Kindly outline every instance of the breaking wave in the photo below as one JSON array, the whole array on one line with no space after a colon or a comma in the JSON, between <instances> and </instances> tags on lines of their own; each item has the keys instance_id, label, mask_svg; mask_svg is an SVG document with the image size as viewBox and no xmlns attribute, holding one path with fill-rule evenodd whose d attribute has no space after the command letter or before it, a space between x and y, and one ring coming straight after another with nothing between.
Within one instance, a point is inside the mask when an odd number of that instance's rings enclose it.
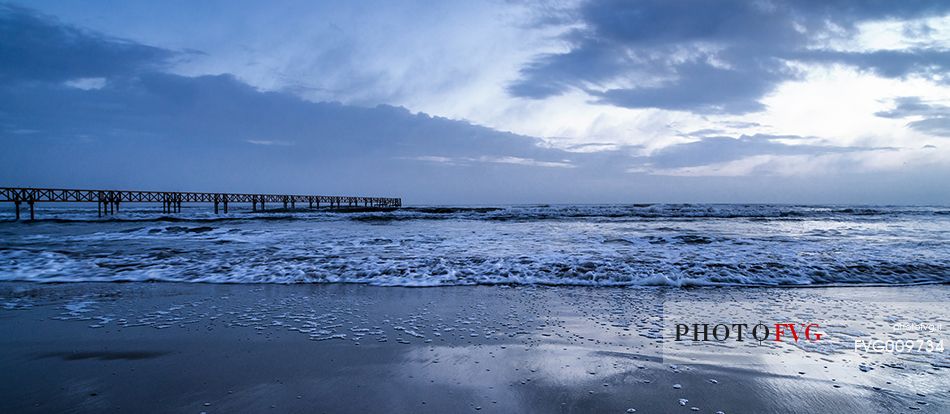
<instances>
[{"instance_id":1,"label":"breaking wave","mask_svg":"<svg viewBox=\"0 0 950 414\"><path fill-rule=\"evenodd\" d=\"M360 283L385 286L440 286L497 284L609 286L783 286L892 285L950 283L950 215L944 207L641 204L617 206L414 207L390 211L273 211L265 213L236 212L217 217L198 205L177 216L157 217L147 209L128 210L112 220L90 219L87 211L71 208L39 211L48 219L31 223L0 222L0 280L47 282L106 281L156 281L222 283Z\"/></svg>"}]
</instances>

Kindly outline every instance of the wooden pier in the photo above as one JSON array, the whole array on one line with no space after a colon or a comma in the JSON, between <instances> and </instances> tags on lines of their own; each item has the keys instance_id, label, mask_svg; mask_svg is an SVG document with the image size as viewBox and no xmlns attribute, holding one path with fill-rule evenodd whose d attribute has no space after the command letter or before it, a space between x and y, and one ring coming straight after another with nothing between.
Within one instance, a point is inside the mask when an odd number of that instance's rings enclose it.
<instances>
[{"instance_id":1,"label":"wooden pier","mask_svg":"<svg viewBox=\"0 0 950 414\"><path fill-rule=\"evenodd\" d=\"M117 213L122 203L162 203L162 213L166 214L180 212L183 203L210 203L214 205L214 212L219 214L219 207L223 207L223 212L228 213L229 204L240 203L250 203L253 211L265 211L267 203L283 204L283 208L296 208L296 203L306 203L308 207L340 209L365 208L399 208L402 204L400 198L344 196L300 195L220 193L146 191L108 190L51 189L46 188L20 188L0 187L0 202L11 202L15 204L16 220L20 219L20 205L26 203L29 207L31 220L35 219L35 203L46 202L97 202L98 217Z\"/></svg>"}]
</instances>

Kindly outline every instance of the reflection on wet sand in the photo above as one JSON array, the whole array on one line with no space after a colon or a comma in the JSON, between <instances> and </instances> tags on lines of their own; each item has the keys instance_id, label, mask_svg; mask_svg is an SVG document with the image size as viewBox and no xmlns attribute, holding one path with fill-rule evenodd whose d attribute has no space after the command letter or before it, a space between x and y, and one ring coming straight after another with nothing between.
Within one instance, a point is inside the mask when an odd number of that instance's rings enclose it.
<instances>
[{"instance_id":1,"label":"reflection on wet sand","mask_svg":"<svg viewBox=\"0 0 950 414\"><path fill-rule=\"evenodd\" d=\"M685 315L715 318L701 304L736 304L734 317L770 316L851 321L851 325L828 327L841 333L864 334L882 326L878 319L905 315L899 303L933 304L932 319L946 323L946 311L937 305L950 299L950 288L941 285L910 287L794 289L719 288L702 289L648 288L509 287L389 288L354 285L299 285L91 284L43 285L0 284L0 301L5 303L0 326L7 334L1 341L2 412L95 411L118 407L135 411L255 412L273 409L282 412L468 412L886 412L916 409L934 413L948 408L946 354L901 356L861 354L841 348L821 349L791 344L769 345L754 359L735 359L749 350L712 343L704 352L722 355L722 363L701 359L673 362L667 322L678 314L669 307L675 303ZM761 315L766 299L774 308Z\"/></svg>"}]
</instances>

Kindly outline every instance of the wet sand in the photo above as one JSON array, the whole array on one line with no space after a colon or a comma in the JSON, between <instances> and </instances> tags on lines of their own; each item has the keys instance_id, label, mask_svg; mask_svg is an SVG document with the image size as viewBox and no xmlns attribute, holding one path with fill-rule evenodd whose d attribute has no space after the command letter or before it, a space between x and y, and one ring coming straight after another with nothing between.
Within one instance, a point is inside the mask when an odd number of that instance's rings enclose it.
<instances>
[{"instance_id":1,"label":"wet sand","mask_svg":"<svg viewBox=\"0 0 950 414\"><path fill-rule=\"evenodd\" d=\"M2 283L0 295L0 412L349 412L528 412L683 413L844 412L947 412L950 408L950 368L946 353L893 356L787 346L772 349L753 364L725 358L720 362L671 363L669 322L672 303L768 303L776 312L790 308L799 319L855 320L902 317L946 323L950 286L783 289L735 288L687 289L668 288L480 287L401 288L354 285L225 285L158 283L99 284L93 283L55 284ZM924 304L915 316L904 313L894 303Z\"/></svg>"}]
</instances>

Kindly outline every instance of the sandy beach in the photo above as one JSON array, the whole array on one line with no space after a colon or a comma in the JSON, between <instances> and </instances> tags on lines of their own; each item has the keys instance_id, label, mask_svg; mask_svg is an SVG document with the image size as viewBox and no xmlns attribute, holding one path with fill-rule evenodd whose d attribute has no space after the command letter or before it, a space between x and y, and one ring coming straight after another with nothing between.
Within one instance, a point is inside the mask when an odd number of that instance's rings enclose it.
<instances>
[{"instance_id":1,"label":"sandy beach","mask_svg":"<svg viewBox=\"0 0 950 414\"><path fill-rule=\"evenodd\" d=\"M7 283L0 285L0 377L0 412L376 412L614 412L661 413L665 412L742 413L781 412L945 412L950 406L946 353L896 357L847 351L823 352L793 347L776 350L779 358L751 364L730 362L669 364L671 334L664 324L664 305L689 301L708 303L770 301L776 310L805 300L817 319L834 319L874 309L887 315L886 303L946 303L950 293L948 286L789 289L773 288L613 288L476 286L470 287L408 288L355 285L226 285L165 283L59 284ZM918 316L947 323L946 309L932 305L934 314Z\"/></svg>"}]
</instances>

